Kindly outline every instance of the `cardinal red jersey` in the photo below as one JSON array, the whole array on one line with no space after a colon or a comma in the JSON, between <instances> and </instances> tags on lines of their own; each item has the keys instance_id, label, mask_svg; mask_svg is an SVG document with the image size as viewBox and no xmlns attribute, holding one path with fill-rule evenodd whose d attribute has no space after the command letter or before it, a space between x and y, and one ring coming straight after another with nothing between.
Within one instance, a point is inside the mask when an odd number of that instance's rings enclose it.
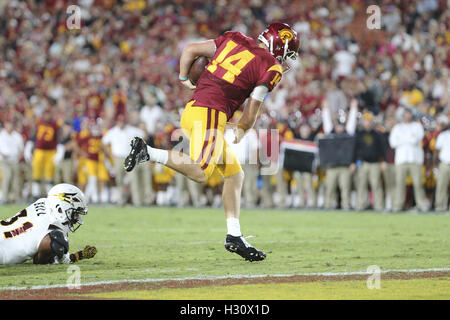
<instances>
[{"instance_id":1,"label":"cardinal red jersey","mask_svg":"<svg viewBox=\"0 0 450 320\"><path fill-rule=\"evenodd\" d=\"M82 150L86 152L87 156L87 159L98 161L99 160L99 156L101 149L102 140L102 136L94 136L90 134L88 134L88 135L80 139L79 140L79 144Z\"/></svg>"},{"instance_id":2,"label":"cardinal red jersey","mask_svg":"<svg viewBox=\"0 0 450 320\"><path fill-rule=\"evenodd\" d=\"M268 87L269 91L273 90L281 79L282 75L282 68L278 60L273 57L267 49L260 48L255 41L239 32L230 31L215 39L216 51L210 62L201 76L197 84L193 97L195 101L195 106L203 106L222 111L227 115L229 120L235 112L249 96L255 87L262 84Z\"/></svg>"},{"instance_id":3,"label":"cardinal red jersey","mask_svg":"<svg viewBox=\"0 0 450 320\"><path fill-rule=\"evenodd\" d=\"M58 136L57 138L59 127L60 127L56 121L52 121L48 122L41 120L37 123L36 140L35 147L37 148L35 149L50 150L56 149L57 143Z\"/></svg>"}]
</instances>

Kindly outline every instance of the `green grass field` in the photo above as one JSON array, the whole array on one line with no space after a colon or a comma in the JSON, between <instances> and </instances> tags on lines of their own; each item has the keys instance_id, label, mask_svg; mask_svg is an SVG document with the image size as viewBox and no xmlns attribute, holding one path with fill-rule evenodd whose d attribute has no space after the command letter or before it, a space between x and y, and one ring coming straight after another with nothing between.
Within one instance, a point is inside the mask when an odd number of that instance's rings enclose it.
<instances>
[{"instance_id":1,"label":"green grass field","mask_svg":"<svg viewBox=\"0 0 450 320\"><path fill-rule=\"evenodd\" d=\"M223 246L226 230L224 214L222 209L198 209L110 207L96 207L92 205L82 227L70 237L71 251L79 250L88 244L98 247L98 253L94 259L79 262L82 283L131 279L161 279L209 276L301 274L325 272L335 273L340 272L365 271L369 265L377 265L383 270L438 268L450 268L450 217L446 215L424 214L388 214L376 213L308 211L242 210L241 224L244 235L255 235L248 241L268 254L264 262L248 263L235 254L228 253ZM43 285L65 284L68 277L67 266L61 265L36 266L29 262L22 265L0 266L0 288L15 286L24 287ZM17 206L2 206L0 210L0 219L10 217L21 208ZM448 280L445 284L450 299Z\"/></svg>"},{"instance_id":2,"label":"green grass field","mask_svg":"<svg viewBox=\"0 0 450 320\"><path fill-rule=\"evenodd\" d=\"M434 278L432 279L388 280L383 280L379 290L373 289L367 289L366 282L361 280L343 281L322 281L301 283L297 282L273 284L248 284L225 286L209 286L193 288L166 288L155 290L138 290L105 292L90 294L86 294L87 297L109 299L139 299L178 300L201 300L207 298L217 300L318 300L374 300L379 299L398 300L449 299L450 289L450 278Z\"/></svg>"}]
</instances>

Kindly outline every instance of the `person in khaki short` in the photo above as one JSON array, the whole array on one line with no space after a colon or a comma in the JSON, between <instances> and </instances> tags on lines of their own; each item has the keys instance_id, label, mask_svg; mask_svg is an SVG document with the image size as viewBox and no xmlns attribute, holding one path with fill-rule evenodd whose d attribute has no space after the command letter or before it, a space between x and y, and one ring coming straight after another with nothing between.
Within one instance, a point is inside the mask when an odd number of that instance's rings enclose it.
<instances>
[{"instance_id":1,"label":"person in khaki short","mask_svg":"<svg viewBox=\"0 0 450 320\"><path fill-rule=\"evenodd\" d=\"M20 199L20 170L19 161L23 153L24 147L23 137L18 132L14 130L14 126L12 120L4 120L4 128L0 130L0 161L1 183L2 198L0 198L0 203L8 203L12 199L16 200Z\"/></svg>"},{"instance_id":2,"label":"person in khaki short","mask_svg":"<svg viewBox=\"0 0 450 320\"><path fill-rule=\"evenodd\" d=\"M356 136L355 155L357 171L356 172L357 206L358 210L365 210L368 206L368 188L369 184L374 198L373 208L378 211L383 210L384 205L381 178L381 167L380 162L384 156L382 140L380 134L374 130L374 116L370 113L364 113L362 117L362 129L357 131Z\"/></svg>"},{"instance_id":3,"label":"person in khaki short","mask_svg":"<svg viewBox=\"0 0 450 320\"><path fill-rule=\"evenodd\" d=\"M436 189L435 206L435 211L446 211L448 207L448 187L450 180L450 131L448 117L443 114L438 121L447 127L438 135L435 146L436 150L439 150L439 157L440 163L438 169Z\"/></svg>"},{"instance_id":4,"label":"person in khaki short","mask_svg":"<svg viewBox=\"0 0 450 320\"><path fill-rule=\"evenodd\" d=\"M428 206L422 182L422 177L421 170L424 160L424 152L422 146L422 140L424 136L424 130L422 124L414 120L413 111L409 108L405 108L403 114L403 122L395 125L389 137L390 146L395 149L395 159L396 183L395 202L393 207L393 211L402 211L405 198L406 186L406 180L409 173L413 182L414 196L418 208L422 211L428 211Z\"/></svg>"}]
</instances>

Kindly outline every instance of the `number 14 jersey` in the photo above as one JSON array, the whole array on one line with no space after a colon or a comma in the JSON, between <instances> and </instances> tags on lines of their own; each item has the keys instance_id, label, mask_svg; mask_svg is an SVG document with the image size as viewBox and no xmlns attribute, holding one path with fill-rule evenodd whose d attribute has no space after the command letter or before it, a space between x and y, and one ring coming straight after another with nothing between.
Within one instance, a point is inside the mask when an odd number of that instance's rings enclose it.
<instances>
[{"instance_id":1,"label":"number 14 jersey","mask_svg":"<svg viewBox=\"0 0 450 320\"><path fill-rule=\"evenodd\" d=\"M214 109L225 112L229 120L235 112L249 96L255 87L259 85L264 85L268 87L269 91L273 90L281 79L282 75L282 67L276 58L275 59L267 49L259 47L255 41L239 32L230 31L215 39L216 51L199 80L192 99L195 100L195 106L200 106Z\"/></svg>"}]
</instances>

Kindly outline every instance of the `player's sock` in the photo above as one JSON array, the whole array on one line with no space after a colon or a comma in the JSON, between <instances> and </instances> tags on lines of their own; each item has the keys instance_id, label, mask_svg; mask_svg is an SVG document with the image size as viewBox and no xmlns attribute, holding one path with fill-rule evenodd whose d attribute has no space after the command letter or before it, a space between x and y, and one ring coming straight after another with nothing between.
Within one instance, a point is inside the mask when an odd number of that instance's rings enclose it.
<instances>
[{"instance_id":1,"label":"player's sock","mask_svg":"<svg viewBox=\"0 0 450 320\"><path fill-rule=\"evenodd\" d=\"M88 199L92 200L93 203L97 203L98 201L98 194L97 177L93 176L88 177L88 181L86 187L86 194Z\"/></svg>"},{"instance_id":2,"label":"player's sock","mask_svg":"<svg viewBox=\"0 0 450 320\"><path fill-rule=\"evenodd\" d=\"M53 184L54 184L52 180L46 180L45 183L45 190L46 194L48 193L53 186Z\"/></svg>"},{"instance_id":3,"label":"player's sock","mask_svg":"<svg viewBox=\"0 0 450 320\"><path fill-rule=\"evenodd\" d=\"M242 236L242 232L241 234L239 219L234 217L230 217L232 218L227 218L227 234L237 237L238 237Z\"/></svg>"},{"instance_id":4,"label":"player's sock","mask_svg":"<svg viewBox=\"0 0 450 320\"><path fill-rule=\"evenodd\" d=\"M160 149L149 147L151 146L147 146L147 150L151 161L163 164L164 165L167 163L169 155L167 150Z\"/></svg>"},{"instance_id":5,"label":"player's sock","mask_svg":"<svg viewBox=\"0 0 450 320\"><path fill-rule=\"evenodd\" d=\"M42 182L38 181L33 181L32 184L32 197L37 198L41 196L41 192L40 183Z\"/></svg>"},{"instance_id":6,"label":"player's sock","mask_svg":"<svg viewBox=\"0 0 450 320\"><path fill-rule=\"evenodd\" d=\"M100 194L100 198L102 203L108 203L109 201L109 192L108 187L104 186Z\"/></svg>"}]
</instances>

